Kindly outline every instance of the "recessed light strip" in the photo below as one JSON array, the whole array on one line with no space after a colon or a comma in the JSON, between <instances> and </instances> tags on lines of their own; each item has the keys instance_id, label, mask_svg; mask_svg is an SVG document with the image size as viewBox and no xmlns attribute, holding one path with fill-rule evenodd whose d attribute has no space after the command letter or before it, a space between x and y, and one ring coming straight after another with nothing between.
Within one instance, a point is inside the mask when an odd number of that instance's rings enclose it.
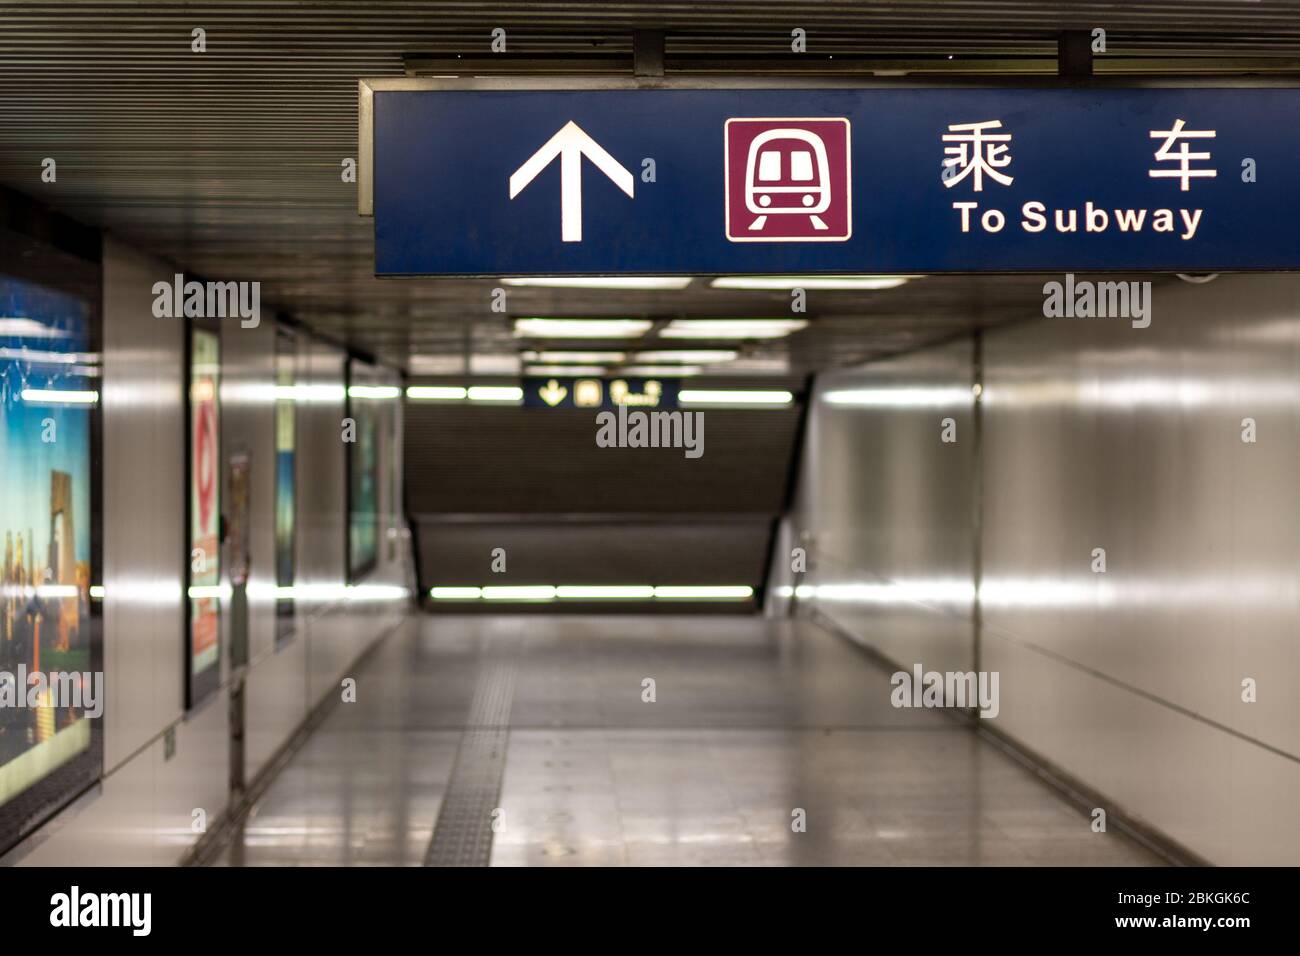
<instances>
[{"instance_id":1,"label":"recessed light strip","mask_svg":"<svg viewBox=\"0 0 1300 956\"><path fill-rule=\"evenodd\" d=\"M426 386L409 386L406 390L406 397L411 400L420 401L467 401L501 405L518 404L523 400L523 391L520 386L508 385L472 386L424 385Z\"/></svg>"},{"instance_id":2,"label":"recessed light strip","mask_svg":"<svg viewBox=\"0 0 1300 956\"><path fill-rule=\"evenodd\" d=\"M799 319L676 319L658 333L661 338L710 339L767 339L784 337L808 327L807 321Z\"/></svg>"},{"instance_id":3,"label":"recessed light strip","mask_svg":"<svg viewBox=\"0 0 1300 956\"><path fill-rule=\"evenodd\" d=\"M434 601L494 601L545 602L569 600L588 601L624 600L642 601L655 600L694 601L743 601L753 598L754 588L745 585L665 586L635 585L527 585L523 586L434 586L428 592Z\"/></svg>"},{"instance_id":4,"label":"recessed light strip","mask_svg":"<svg viewBox=\"0 0 1300 956\"><path fill-rule=\"evenodd\" d=\"M535 277L508 277L500 279L503 285L517 287L592 289L619 290L680 290L685 288L694 280L691 276L647 277L625 276L539 276Z\"/></svg>"},{"instance_id":5,"label":"recessed light strip","mask_svg":"<svg viewBox=\"0 0 1300 956\"><path fill-rule=\"evenodd\" d=\"M799 288L823 291L849 290L866 291L880 291L898 287L919 276L863 276L724 276L713 279L710 286L720 289L745 290L781 291Z\"/></svg>"},{"instance_id":6,"label":"recessed light strip","mask_svg":"<svg viewBox=\"0 0 1300 956\"><path fill-rule=\"evenodd\" d=\"M722 390L686 389L679 392L678 401L682 406L747 407L787 407L793 402L793 393L785 390Z\"/></svg>"}]
</instances>

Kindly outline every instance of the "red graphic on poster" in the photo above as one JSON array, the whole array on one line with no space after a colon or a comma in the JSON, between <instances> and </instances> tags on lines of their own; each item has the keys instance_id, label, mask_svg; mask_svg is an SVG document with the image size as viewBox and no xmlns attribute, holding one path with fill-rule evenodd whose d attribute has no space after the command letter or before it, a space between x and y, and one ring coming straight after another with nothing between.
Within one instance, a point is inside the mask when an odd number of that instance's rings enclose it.
<instances>
[{"instance_id":1,"label":"red graphic on poster","mask_svg":"<svg viewBox=\"0 0 1300 956\"><path fill-rule=\"evenodd\" d=\"M197 483L199 514L199 525L201 529L211 529L216 500L216 461L214 407L209 401L197 408L196 460L194 465Z\"/></svg>"},{"instance_id":2,"label":"red graphic on poster","mask_svg":"<svg viewBox=\"0 0 1300 956\"><path fill-rule=\"evenodd\" d=\"M220 538L218 379L219 348L216 336L209 332L195 329L191 371L191 457L190 600L191 673L197 674L218 663L220 599L214 592L220 581Z\"/></svg>"},{"instance_id":3,"label":"red graphic on poster","mask_svg":"<svg viewBox=\"0 0 1300 956\"><path fill-rule=\"evenodd\" d=\"M794 242L845 241L851 236L850 125L846 118L731 118L725 122L725 217L727 238L734 242Z\"/></svg>"}]
</instances>

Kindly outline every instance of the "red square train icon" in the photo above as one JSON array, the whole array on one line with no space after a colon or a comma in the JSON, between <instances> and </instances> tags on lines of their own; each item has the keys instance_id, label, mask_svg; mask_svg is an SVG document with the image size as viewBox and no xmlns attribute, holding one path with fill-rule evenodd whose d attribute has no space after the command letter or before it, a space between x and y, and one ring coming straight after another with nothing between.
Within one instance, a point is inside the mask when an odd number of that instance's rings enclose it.
<instances>
[{"instance_id":1,"label":"red square train icon","mask_svg":"<svg viewBox=\"0 0 1300 956\"><path fill-rule=\"evenodd\" d=\"M725 124L725 215L727 239L734 242L804 242L848 240L852 232L850 170L850 124L848 118L729 118Z\"/></svg>"}]
</instances>

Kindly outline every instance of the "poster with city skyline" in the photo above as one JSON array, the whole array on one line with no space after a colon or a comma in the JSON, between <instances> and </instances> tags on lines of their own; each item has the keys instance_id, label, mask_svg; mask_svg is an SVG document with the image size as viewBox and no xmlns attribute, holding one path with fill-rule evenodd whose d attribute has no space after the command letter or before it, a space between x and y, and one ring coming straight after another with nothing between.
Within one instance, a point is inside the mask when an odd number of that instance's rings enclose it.
<instances>
[{"instance_id":1,"label":"poster with city skyline","mask_svg":"<svg viewBox=\"0 0 1300 956\"><path fill-rule=\"evenodd\" d=\"M92 734L83 710L54 698L48 688L32 693L26 677L38 673L66 672L87 675L92 669L90 644L92 410L98 395L98 357L89 351L90 306L80 297L0 273L0 549L0 700L14 705L0 707L0 806L90 747Z\"/></svg>"}]
</instances>

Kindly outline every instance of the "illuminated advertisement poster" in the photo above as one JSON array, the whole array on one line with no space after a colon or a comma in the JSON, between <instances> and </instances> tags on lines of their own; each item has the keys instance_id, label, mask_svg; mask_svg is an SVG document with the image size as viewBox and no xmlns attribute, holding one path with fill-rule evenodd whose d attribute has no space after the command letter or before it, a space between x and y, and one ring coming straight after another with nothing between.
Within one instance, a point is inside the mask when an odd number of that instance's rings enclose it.
<instances>
[{"instance_id":1,"label":"illuminated advertisement poster","mask_svg":"<svg viewBox=\"0 0 1300 956\"><path fill-rule=\"evenodd\" d=\"M275 441L276 445L275 468L275 522L276 584L279 589L293 587L295 576L296 517L296 431L294 385L295 344L292 338L283 335L279 337L276 364ZM292 634L294 622L294 600L290 597L278 597L277 602L277 641L285 640Z\"/></svg>"},{"instance_id":2,"label":"illuminated advertisement poster","mask_svg":"<svg viewBox=\"0 0 1300 956\"><path fill-rule=\"evenodd\" d=\"M190 519L189 706L196 704L218 684L220 606L220 524L219 359L219 341L215 333L200 328L192 331L190 387Z\"/></svg>"},{"instance_id":3,"label":"illuminated advertisement poster","mask_svg":"<svg viewBox=\"0 0 1300 956\"><path fill-rule=\"evenodd\" d=\"M96 741L104 703L96 618L91 607L93 549L92 470L99 367L90 339L91 309L85 299L0 273L0 790L0 851L17 835L11 831L43 806L39 792L57 784L66 787Z\"/></svg>"},{"instance_id":4,"label":"illuminated advertisement poster","mask_svg":"<svg viewBox=\"0 0 1300 956\"><path fill-rule=\"evenodd\" d=\"M351 383L359 381L358 374L369 367L352 360L349 364L348 415L355 423L355 440L348 445L348 479L349 483L348 506L348 553L349 579L354 581L368 573L375 565L377 556L379 517L378 504L379 482L379 451L378 404L376 399L360 395L367 386L354 387Z\"/></svg>"}]
</instances>

